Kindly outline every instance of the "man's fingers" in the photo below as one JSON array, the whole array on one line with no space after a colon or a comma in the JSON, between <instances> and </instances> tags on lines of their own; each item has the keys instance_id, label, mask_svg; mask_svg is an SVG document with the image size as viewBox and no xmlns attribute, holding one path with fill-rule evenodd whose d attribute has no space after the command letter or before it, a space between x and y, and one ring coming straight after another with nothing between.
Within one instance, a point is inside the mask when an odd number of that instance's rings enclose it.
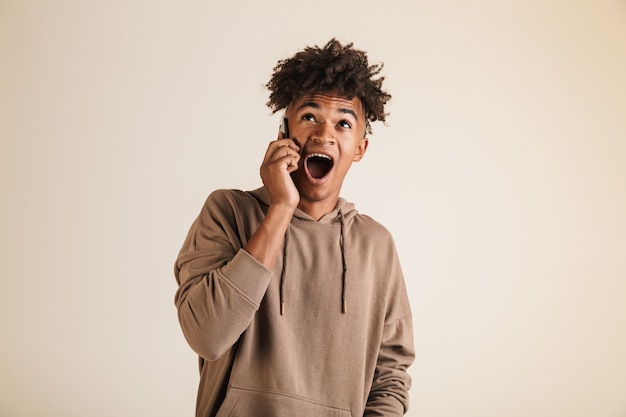
<instances>
[{"instance_id":1,"label":"man's fingers","mask_svg":"<svg viewBox=\"0 0 626 417\"><path fill-rule=\"evenodd\" d=\"M297 169L300 156L298 153L290 149L286 150L282 153L282 149L277 152L281 155L280 160L285 163L290 173L291 172L296 169Z\"/></svg>"},{"instance_id":2,"label":"man's fingers","mask_svg":"<svg viewBox=\"0 0 626 417\"><path fill-rule=\"evenodd\" d=\"M288 138L286 139L280 139L276 141L278 147L289 147L287 148L294 150L292 151L299 152L300 148L297 144L293 139Z\"/></svg>"},{"instance_id":3,"label":"man's fingers","mask_svg":"<svg viewBox=\"0 0 626 417\"><path fill-rule=\"evenodd\" d=\"M299 155L300 148L290 139L280 139L275 141L270 144L266 153L266 161L274 161L291 156L291 157L299 159L300 153Z\"/></svg>"}]
</instances>

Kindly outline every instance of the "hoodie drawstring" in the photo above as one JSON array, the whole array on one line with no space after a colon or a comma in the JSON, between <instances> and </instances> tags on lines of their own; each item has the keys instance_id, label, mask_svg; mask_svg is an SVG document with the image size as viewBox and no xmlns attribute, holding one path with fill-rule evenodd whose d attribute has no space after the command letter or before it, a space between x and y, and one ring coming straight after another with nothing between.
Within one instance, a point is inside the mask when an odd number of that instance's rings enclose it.
<instances>
[{"instance_id":1,"label":"hoodie drawstring","mask_svg":"<svg viewBox=\"0 0 626 417\"><path fill-rule=\"evenodd\" d=\"M342 313L347 313L347 302L346 298L347 282L347 267L345 241L345 218L340 208L338 211L340 222L340 242L342 261L342 284L341 303ZM285 309L285 302L284 295L286 276L287 258L288 236L288 228L285 233L283 251L282 269L280 279L279 295L280 309L280 315L284 315Z\"/></svg>"},{"instance_id":2,"label":"hoodie drawstring","mask_svg":"<svg viewBox=\"0 0 626 417\"><path fill-rule=\"evenodd\" d=\"M347 314L346 288L347 284L347 278L346 280L347 272L347 266L345 250L345 221L343 213L339 208L340 226L340 240L342 260L342 312Z\"/></svg>"},{"instance_id":3,"label":"hoodie drawstring","mask_svg":"<svg viewBox=\"0 0 626 417\"><path fill-rule=\"evenodd\" d=\"M280 281L279 297L280 305L280 315L284 315L285 304L284 299L285 278L285 274L287 262L286 260L287 258L288 233L289 228L285 233L283 251L283 262Z\"/></svg>"}]
</instances>

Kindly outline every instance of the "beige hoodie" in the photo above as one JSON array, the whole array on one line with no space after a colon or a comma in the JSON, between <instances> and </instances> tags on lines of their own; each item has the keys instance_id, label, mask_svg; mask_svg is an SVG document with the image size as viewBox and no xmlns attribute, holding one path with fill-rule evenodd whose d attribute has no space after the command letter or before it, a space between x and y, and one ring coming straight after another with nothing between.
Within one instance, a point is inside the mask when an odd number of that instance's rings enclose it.
<instances>
[{"instance_id":1,"label":"beige hoodie","mask_svg":"<svg viewBox=\"0 0 626 417\"><path fill-rule=\"evenodd\" d=\"M369 217L358 213L352 204L340 198L336 209L316 222L302 211L296 210L285 238L284 250L272 270L268 270L242 249L251 235L256 231L268 209L268 195L264 188L249 192L222 189L212 193L190 230L176 262L175 273L179 288L175 300L184 337L200 358L200 382L196 416L266 417L349 416L398 416L407 412L410 378L406 371L414 358L411 313L401 270L392 238L387 230Z\"/></svg>"}]
</instances>

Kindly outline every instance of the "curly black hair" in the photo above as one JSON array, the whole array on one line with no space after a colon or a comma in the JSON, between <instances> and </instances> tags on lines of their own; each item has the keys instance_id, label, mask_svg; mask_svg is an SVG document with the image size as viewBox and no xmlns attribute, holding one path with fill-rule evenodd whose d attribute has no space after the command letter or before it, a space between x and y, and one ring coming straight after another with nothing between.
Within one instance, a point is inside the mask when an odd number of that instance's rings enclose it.
<instances>
[{"instance_id":1,"label":"curly black hair","mask_svg":"<svg viewBox=\"0 0 626 417\"><path fill-rule=\"evenodd\" d=\"M320 93L334 93L349 99L357 97L362 101L366 118L366 132L371 133L371 123L378 120L385 122L386 115L384 107L391 97L389 93L381 89L384 76L376 77L383 70L383 63L369 65L367 55L364 51L353 49L353 42L343 45L333 37L322 49L318 46L308 47L298 52L291 58L280 60L274 68L272 76L266 87L271 91L267 105L276 113L306 95Z\"/></svg>"}]
</instances>

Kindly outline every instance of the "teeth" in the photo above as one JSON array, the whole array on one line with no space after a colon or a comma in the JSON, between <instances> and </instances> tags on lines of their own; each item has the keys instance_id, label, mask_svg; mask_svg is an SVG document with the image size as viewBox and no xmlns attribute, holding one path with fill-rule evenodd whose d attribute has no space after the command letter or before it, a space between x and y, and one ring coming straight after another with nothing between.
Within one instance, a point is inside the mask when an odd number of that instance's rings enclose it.
<instances>
[{"instance_id":1,"label":"teeth","mask_svg":"<svg viewBox=\"0 0 626 417\"><path fill-rule=\"evenodd\" d=\"M328 156L323 154L315 153L310 155L309 154L309 158L314 157L318 157L323 158L329 160L331 160L332 159Z\"/></svg>"}]
</instances>

